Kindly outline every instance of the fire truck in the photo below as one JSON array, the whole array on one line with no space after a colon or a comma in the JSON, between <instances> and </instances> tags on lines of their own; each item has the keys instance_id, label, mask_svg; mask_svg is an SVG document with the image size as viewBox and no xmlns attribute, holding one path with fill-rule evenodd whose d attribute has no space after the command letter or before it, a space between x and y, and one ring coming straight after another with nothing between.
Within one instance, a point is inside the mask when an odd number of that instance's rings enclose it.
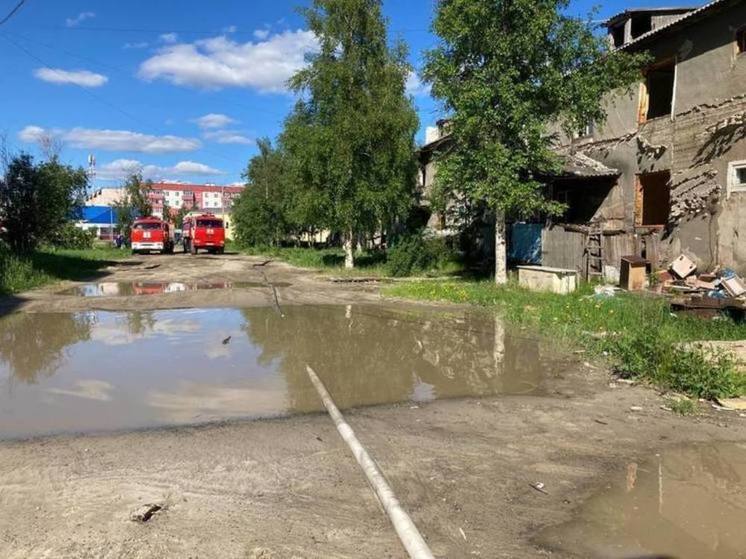
<instances>
[{"instance_id":1,"label":"fire truck","mask_svg":"<svg viewBox=\"0 0 746 559\"><path fill-rule=\"evenodd\" d=\"M212 214L202 214L200 215L191 215L184 218L182 229L182 241L184 252L189 252L195 255L199 249L204 249L211 253L223 254L225 246L225 230L223 220Z\"/></svg>"},{"instance_id":2,"label":"fire truck","mask_svg":"<svg viewBox=\"0 0 746 559\"><path fill-rule=\"evenodd\" d=\"M145 253L153 251L157 251L163 254L172 254L174 251L173 231L169 223L157 217L142 217L135 220L132 227L131 236L131 246L133 254L138 253Z\"/></svg>"}]
</instances>

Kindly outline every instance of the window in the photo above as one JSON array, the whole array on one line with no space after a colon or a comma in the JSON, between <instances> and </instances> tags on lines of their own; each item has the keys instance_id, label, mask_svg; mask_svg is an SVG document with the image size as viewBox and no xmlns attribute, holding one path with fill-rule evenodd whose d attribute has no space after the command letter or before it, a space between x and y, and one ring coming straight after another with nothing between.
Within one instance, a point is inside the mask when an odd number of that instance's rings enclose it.
<instances>
[{"instance_id":1,"label":"window","mask_svg":"<svg viewBox=\"0 0 746 559\"><path fill-rule=\"evenodd\" d=\"M738 54L742 54L746 52L746 26L745 26L736 31L736 48Z\"/></svg>"},{"instance_id":2,"label":"window","mask_svg":"<svg viewBox=\"0 0 746 559\"><path fill-rule=\"evenodd\" d=\"M735 192L746 192L746 161L738 161L729 163L728 176L728 194Z\"/></svg>"},{"instance_id":3,"label":"window","mask_svg":"<svg viewBox=\"0 0 746 559\"><path fill-rule=\"evenodd\" d=\"M593 136L595 130L594 123L590 121L574 134L574 139L588 138Z\"/></svg>"},{"instance_id":4,"label":"window","mask_svg":"<svg viewBox=\"0 0 746 559\"><path fill-rule=\"evenodd\" d=\"M670 61L650 68L646 73L646 80L642 89L640 104L640 123L644 122L650 119L671 115L673 109L675 76L675 61Z\"/></svg>"},{"instance_id":5,"label":"window","mask_svg":"<svg viewBox=\"0 0 746 559\"><path fill-rule=\"evenodd\" d=\"M636 14L631 19L631 36L633 40L652 30L652 16L649 14Z\"/></svg>"},{"instance_id":6,"label":"window","mask_svg":"<svg viewBox=\"0 0 746 559\"><path fill-rule=\"evenodd\" d=\"M641 174L637 178L637 188L635 210L635 225L644 227L653 226L663 226L667 224L670 210L670 171Z\"/></svg>"}]
</instances>

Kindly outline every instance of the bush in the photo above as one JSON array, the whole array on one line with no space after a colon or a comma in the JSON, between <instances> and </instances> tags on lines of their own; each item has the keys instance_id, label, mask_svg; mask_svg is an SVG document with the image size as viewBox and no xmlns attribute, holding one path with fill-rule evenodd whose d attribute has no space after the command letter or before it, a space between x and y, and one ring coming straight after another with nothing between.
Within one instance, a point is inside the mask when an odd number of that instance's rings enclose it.
<instances>
[{"instance_id":1,"label":"bush","mask_svg":"<svg viewBox=\"0 0 746 559\"><path fill-rule=\"evenodd\" d=\"M66 223L48 240L51 245L58 248L75 249L89 249L93 248L94 240L94 235L90 232L77 227L70 223Z\"/></svg>"},{"instance_id":2,"label":"bush","mask_svg":"<svg viewBox=\"0 0 746 559\"><path fill-rule=\"evenodd\" d=\"M397 241L388 253L387 272L393 276L407 276L439 267L455 259L454 254L449 248L445 239L439 238L425 238L420 234L403 237Z\"/></svg>"}]
</instances>

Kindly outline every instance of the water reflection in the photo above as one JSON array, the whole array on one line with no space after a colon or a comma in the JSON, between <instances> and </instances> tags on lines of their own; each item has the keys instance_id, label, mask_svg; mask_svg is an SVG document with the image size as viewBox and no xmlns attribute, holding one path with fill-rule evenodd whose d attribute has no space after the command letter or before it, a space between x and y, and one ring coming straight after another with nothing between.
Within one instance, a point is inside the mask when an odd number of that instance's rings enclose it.
<instances>
[{"instance_id":1,"label":"water reflection","mask_svg":"<svg viewBox=\"0 0 746 559\"><path fill-rule=\"evenodd\" d=\"M10 369L15 379L25 383L36 383L39 376L53 374L60 366L65 356L65 348L80 341L89 339L92 325L92 316L84 313L74 314L64 313L52 314L15 313L0 319L0 361Z\"/></svg>"},{"instance_id":2,"label":"water reflection","mask_svg":"<svg viewBox=\"0 0 746 559\"><path fill-rule=\"evenodd\" d=\"M639 464L632 462L621 468L615 484L585 504L578 518L565 525L545 531L541 539L547 543L584 556L612 558L636 557L664 554L683 559L728 559L746 556L746 445L735 443L693 445L671 449Z\"/></svg>"},{"instance_id":3,"label":"water reflection","mask_svg":"<svg viewBox=\"0 0 746 559\"><path fill-rule=\"evenodd\" d=\"M279 360L278 365L287 381L291 407L299 412L319 409L318 399L305 371L306 363L315 368L340 408L400 401L505 393L529 393L539 390L545 364L537 340L508 335L501 320L468 314L458 318L433 313L390 311L361 306L343 309L332 307L293 307L284 309L284 318L275 313L257 313L257 309L243 309L247 332L252 342L261 349L260 362L266 364Z\"/></svg>"},{"instance_id":4,"label":"water reflection","mask_svg":"<svg viewBox=\"0 0 746 559\"><path fill-rule=\"evenodd\" d=\"M206 290L225 289L242 289L267 287L266 283L245 281L229 282L221 281L177 282L149 281L137 281L133 282L105 282L89 283L67 288L58 292L59 295L69 295L87 297L158 295L172 293ZM291 284L278 282L273 284L276 287L285 287Z\"/></svg>"},{"instance_id":5,"label":"water reflection","mask_svg":"<svg viewBox=\"0 0 746 559\"><path fill-rule=\"evenodd\" d=\"M0 389L0 436L20 436L47 432L130 428L240 417L262 417L322 410L322 406L306 375L305 364L314 366L341 408L407 401L423 402L437 398L540 391L544 375L563 366L534 339L513 336L498 319L467 313L452 317L441 313L364 307L303 306L287 308L283 319L272 308L180 310L54 314L16 314L0 319Z\"/></svg>"}]
</instances>

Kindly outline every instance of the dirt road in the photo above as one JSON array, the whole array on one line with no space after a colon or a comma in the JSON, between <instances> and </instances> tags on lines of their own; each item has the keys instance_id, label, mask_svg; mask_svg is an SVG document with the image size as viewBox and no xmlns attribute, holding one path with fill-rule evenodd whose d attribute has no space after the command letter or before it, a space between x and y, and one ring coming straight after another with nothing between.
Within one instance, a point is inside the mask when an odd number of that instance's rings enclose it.
<instances>
[{"instance_id":1,"label":"dirt road","mask_svg":"<svg viewBox=\"0 0 746 559\"><path fill-rule=\"evenodd\" d=\"M10 558L55 557L215 557L262 558L405 557L403 549L356 464L325 414L313 413L276 419L230 422L93 435L69 435L0 442L0 556ZM604 370L580 362L548 380L541 394L439 400L415 405L409 402L346 411L347 419L387 475L389 482L438 557L532 558L542 556L569 557L574 555L540 536L542 528L571 520L587 498L610 482L629 476L629 464L640 462L667 448L681 443L746 440L746 420L737 414L707 414L696 419L682 418L660 408L664 400L652 390L613 382ZM261 284L249 289L201 289L146 295L81 297L57 294L74 283L24 294L20 312L62 312L101 309L117 311L193 307L250 307L275 305L262 273L276 285L280 305L378 303L382 300L375 285L334 285L312 273L276 263L255 267L262 260L237 255L191 257L178 255L134 258L109 269L102 282L197 285L243 282ZM142 504L157 504L163 508L144 523L129 518ZM543 482L543 492L531 486Z\"/></svg>"}]
</instances>

